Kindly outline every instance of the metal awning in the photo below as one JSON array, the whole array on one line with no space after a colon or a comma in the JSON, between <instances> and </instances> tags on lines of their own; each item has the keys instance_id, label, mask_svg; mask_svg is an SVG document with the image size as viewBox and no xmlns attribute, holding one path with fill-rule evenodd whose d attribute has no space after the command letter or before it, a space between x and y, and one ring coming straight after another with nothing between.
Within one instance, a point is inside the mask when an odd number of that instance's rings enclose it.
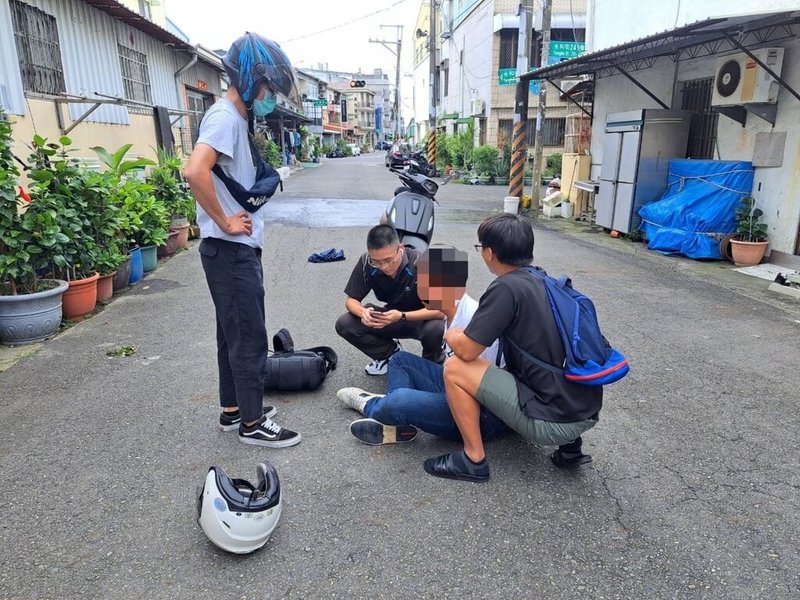
<instances>
[{"instance_id":1,"label":"metal awning","mask_svg":"<svg viewBox=\"0 0 800 600\"><path fill-rule=\"evenodd\" d=\"M798 32L792 29L800 24L800 11L758 14L725 18L712 18L656 34L531 71L521 76L519 80L543 79L550 80L564 77L590 74L597 78L651 68L659 57L668 57L674 61L678 61L714 55L730 51L743 51L769 44L773 44L797 38Z\"/></svg>"}]
</instances>

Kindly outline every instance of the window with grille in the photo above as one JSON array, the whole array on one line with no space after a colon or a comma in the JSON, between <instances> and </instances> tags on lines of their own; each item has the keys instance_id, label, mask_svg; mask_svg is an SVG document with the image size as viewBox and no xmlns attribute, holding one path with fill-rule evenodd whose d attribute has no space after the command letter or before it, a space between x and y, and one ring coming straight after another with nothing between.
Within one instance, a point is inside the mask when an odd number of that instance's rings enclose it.
<instances>
[{"instance_id":1,"label":"window with grille","mask_svg":"<svg viewBox=\"0 0 800 600\"><path fill-rule=\"evenodd\" d=\"M543 135L542 145L550 147L559 147L564 145L566 122L566 118L545 118L542 125ZM528 123L527 138L527 144L532 147L535 143L536 125L536 119L529 119Z\"/></svg>"},{"instance_id":2,"label":"window with grille","mask_svg":"<svg viewBox=\"0 0 800 600\"><path fill-rule=\"evenodd\" d=\"M518 29L501 29L500 34L499 61L498 69L511 68L515 68L517 60L518 36Z\"/></svg>"},{"instance_id":3,"label":"window with grille","mask_svg":"<svg viewBox=\"0 0 800 600\"><path fill-rule=\"evenodd\" d=\"M56 19L39 9L17 0L11 0L10 4L15 40L23 86L26 91L45 94L58 94L66 91L61 57Z\"/></svg>"},{"instance_id":4,"label":"window with grille","mask_svg":"<svg viewBox=\"0 0 800 600\"><path fill-rule=\"evenodd\" d=\"M118 50L122 75L124 91L124 96L126 99L147 104L152 104L151 90L148 66L147 61L147 55L122 45L118 43Z\"/></svg>"},{"instance_id":5,"label":"window with grille","mask_svg":"<svg viewBox=\"0 0 800 600\"><path fill-rule=\"evenodd\" d=\"M564 145L566 122L566 118L545 118L543 125L543 146L551 146L556 147ZM513 138L513 119L498 119L498 141L503 140L510 144ZM527 146L534 146L535 142L536 126L536 119L529 119L527 131Z\"/></svg>"},{"instance_id":6,"label":"window with grille","mask_svg":"<svg viewBox=\"0 0 800 600\"><path fill-rule=\"evenodd\" d=\"M443 70L443 95L444 97L448 96L449 92L449 68L447 68Z\"/></svg>"},{"instance_id":7,"label":"window with grille","mask_svg":"<svg viewBox=\"0 0 800 600\"><path fill-rule=\"evenodd\" d=\"M685 81L683 85L682 109L692 111L690 126L687 154L687 158L706 159L713 159L716 140L718 114L711 105L714 77Z\"/></svg>"}]
</instances>

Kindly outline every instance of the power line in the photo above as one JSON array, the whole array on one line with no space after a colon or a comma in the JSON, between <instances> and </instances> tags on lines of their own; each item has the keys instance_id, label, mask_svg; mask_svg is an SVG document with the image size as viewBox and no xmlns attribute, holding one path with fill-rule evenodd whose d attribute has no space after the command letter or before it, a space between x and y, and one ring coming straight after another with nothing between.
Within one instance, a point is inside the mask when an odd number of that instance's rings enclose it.
<instances>
[{"instance_id":1,"label":"power line","mask_svg":"<svg viewBox=\"0 0 800 600\"><path fill-rule=\"evenodd\" d=\"M315 36L345 27L368 18L387 11L405 2L407 0L397 0L396 2L384 8L343 23L321 30L283 41L285 44Z\"/></svg>"}]
</instances>

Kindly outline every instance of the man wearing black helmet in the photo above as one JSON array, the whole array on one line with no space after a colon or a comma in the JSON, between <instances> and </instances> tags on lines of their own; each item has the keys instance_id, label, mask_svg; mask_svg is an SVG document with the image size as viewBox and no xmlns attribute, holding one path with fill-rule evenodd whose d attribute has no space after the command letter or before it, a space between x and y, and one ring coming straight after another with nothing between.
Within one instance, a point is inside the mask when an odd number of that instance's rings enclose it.
<instances>
[{"instance_id":1,"label":"man wearing black helmet","mask_svg":"<svg viewBox=\"0 0 800 600\"><path fill-rule=\"evenodd\" d=\"M263 218L259 211L274 192L280 180L275 170L261 160L250 139L254 117L267 115L274 109L276 94L290 95L294 91L294 74L289 60L277 44L256 34L247 33L234 42L222 61L231 83L227 94L209 109L201 122L198 140L185 169L185 174L198 204L197 213L202 238L199 250L209 289L215 306L217 336L217 355L221 411L219 426L222 431L238 430L242 443L278 448L291 446L300 442L301 435L280 426L270 419L276 409L263 405L264 373L268 347L265 317L263 273L261 255L264 241Z\"/></svg>"}]
</instances>

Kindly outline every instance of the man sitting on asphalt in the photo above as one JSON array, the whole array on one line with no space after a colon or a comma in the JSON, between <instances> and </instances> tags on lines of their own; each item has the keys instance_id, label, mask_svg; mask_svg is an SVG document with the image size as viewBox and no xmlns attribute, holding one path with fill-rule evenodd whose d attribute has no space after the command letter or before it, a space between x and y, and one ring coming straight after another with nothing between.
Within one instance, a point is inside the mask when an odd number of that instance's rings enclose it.
<instances>
[{"instance_id":1,"label":"man sitting on asphalt","mask_svg":"<svg viewBox=\"0 0 800 600\"><path fill-rule=\"evenodd\" d=\"M415 339L421 341L424 357L434 362L441 363L445 357L442 347L444 328L443 314L436 310L430 310L424 307L417 294L416 264L419 254L417 250L404 248L395 229L388 225L376 225L367 234L367 252L363 254L355 266L345 289L347 311L337 319L335 326L337 333L372 359L364 368L368 375L386 375L389 360L393 354L402 350L398 339ZM371 290L385 306L381 307L361 303Z\"/></svg>"},{"instance_id":2,"label":"man sitting on asphalt","mask_svg":"<svg viewBox=\"0 0 800 600\"><path fill-rule=\"evenodd\" d=\"M439 477L480 482L489 481L490 472L481 435L481 407L486 408L526 439L540 445L559 445L550 458L557 467L570 468L591 462L591 457L581 453L581 434L596 425L602 404L602 387L591 387L569 383L559 374L541 367L526 359L520 349L549 364L559 365L565 362L565 354L542 280L531 275L526 269L533 261L534 234L530 221L517 215L504 213L487 217L478 228L479 243L476 247L490 271L497 276L480 299L477 311L465 329L451 327L444 338L454 354L444 365L444 379L448 402L464 443L464 450L425 460L424 467L429 474ZM499 337L506 367L502 370L479 355Z\"/></svg>"},{"instance_id":3,"label":"man sitting on asphalt","mask_svg":"<svg viewBox=\"0 0 800 600\"><path fill-rule=\"evenodd\" d=\"M349 407L368 417L351 422L350 431L360 441L372 445L412 441L420 430L445 438L460 441L461 437L449 409L445 392L442 365L430 361L407 352L400 352L391 357L388 367L387 392L384 396L353 387L340 389L336 396ZM466 253L451 246L434 245L421 255L417 262L418 294L427 307L445 313L449 327L465 328L478 306L478 302L465 293L468 274L468 261ZM505 424L485 409L481 409L480 428L484 440L489 440L507 431ZM494 365L499 345L496 341L480 355Z\"/></svg>"}]
</instances>

